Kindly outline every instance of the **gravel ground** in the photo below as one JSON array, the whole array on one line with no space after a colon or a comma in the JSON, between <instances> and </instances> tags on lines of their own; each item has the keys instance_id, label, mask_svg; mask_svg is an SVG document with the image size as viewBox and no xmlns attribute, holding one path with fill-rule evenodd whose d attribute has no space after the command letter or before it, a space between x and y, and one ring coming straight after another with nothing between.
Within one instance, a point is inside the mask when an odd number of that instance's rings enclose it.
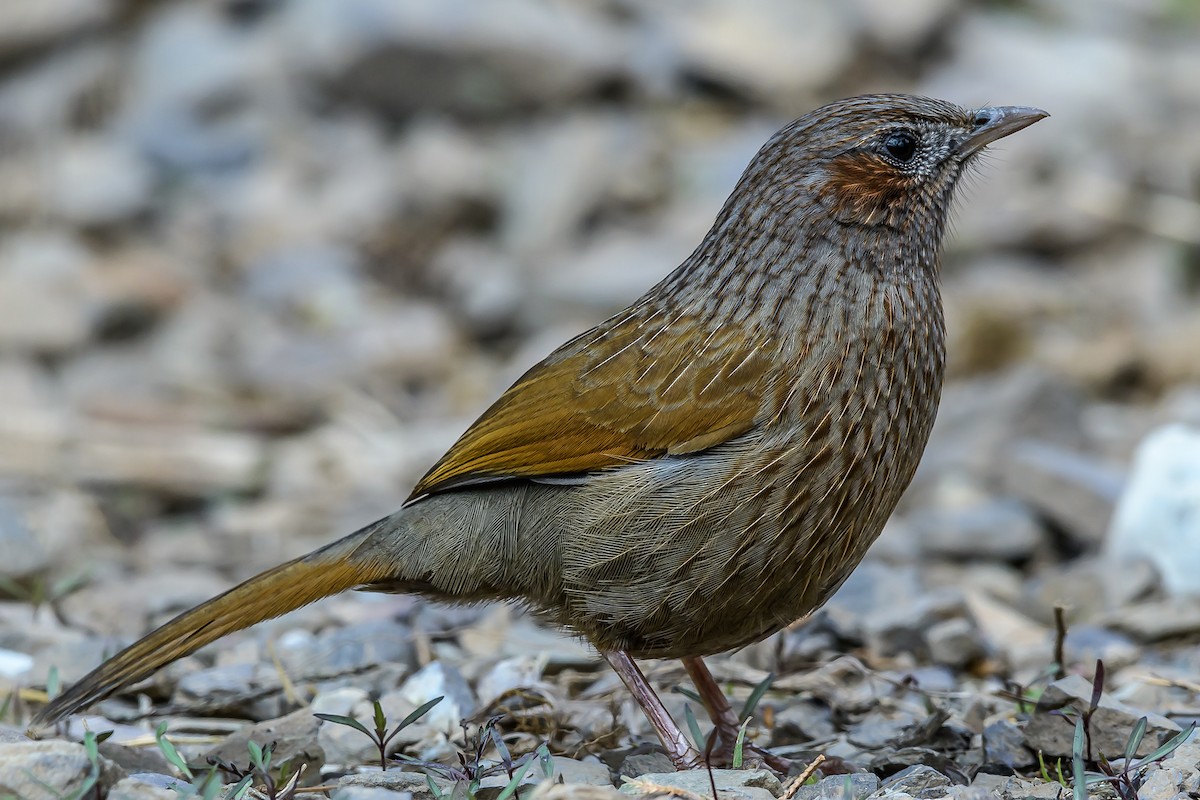
<instances>
[{"instance_id":1,"label":"gravel ground","mask_svg":"<svg viewBox=\"0 0 1200 800\"><path fill-rule=\"evenodd\" d=\"M1200 7L1191 2L1102 0L790 2L786 0L175 0L6 0L0 6L0 797L174 798L181 776L153 735L163 720L183 760L249 766L248 742L276 744L272 763L343 800L375 800L467 790L494 799L510 780L492 731L513 760L537 752L524 777L543 799L639 792L747 798L1057 797L1072 792L1076 720L1087 719L1086 769L1119 775L1088 787L1093 797L1168 799L1200 793L1200 741L1159 748L1200 718L1200 83ZM509 382L561 341L627 304L691 251L754 150L782 123L830 98L885 89L1049 109L1053 117L1001 146L959 212L943 265L951 373L935 434L914 484L869 558L824 610L768 640L710 663L737 706L771 679L752 712L748 738L794 760L792 777L749 769L672 774L619 680L587 648L503 606L446 609L403 597L342 596L226 639L53 731L24 731L47 691L78 678L120 644L247 576L391 512L429 465ZM376 699L392 726L434 696L446 698L393 739L388 749L422 763L379 771L379 751L365 734L313 713L371 719ZM677 719L685 719L687 677L675 662L644 665ZM820 755L829 759L803 786L794 778ZM91 754L84 733L114 732Z\"/></svg>"}]
</instances>

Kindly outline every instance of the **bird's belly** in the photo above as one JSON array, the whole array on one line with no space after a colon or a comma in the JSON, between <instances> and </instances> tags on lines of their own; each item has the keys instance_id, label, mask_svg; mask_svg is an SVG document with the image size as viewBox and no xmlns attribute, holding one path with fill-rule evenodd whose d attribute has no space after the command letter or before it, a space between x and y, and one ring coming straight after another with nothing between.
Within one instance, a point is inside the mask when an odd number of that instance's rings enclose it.
<instances>
[{"instance_id":1,"label":"bird's belly","mask_svg":"<svg viewBox=\"0 0 1200 800\"><path fill-rule=\"evenodd\" d=\"M564 552L562 614L551 615L606 649L625 649L639 656L670 657L715 653L758 641L819 607L849 575L880 531L910 481L932 424L937 394L917 396L915 390L885 376L883 384L838 404L830 405L699 454L647 462L607 474L579 493L586 512L576 518L602 520L579 531L570 550Z\"/></svg>"}]
</instances>

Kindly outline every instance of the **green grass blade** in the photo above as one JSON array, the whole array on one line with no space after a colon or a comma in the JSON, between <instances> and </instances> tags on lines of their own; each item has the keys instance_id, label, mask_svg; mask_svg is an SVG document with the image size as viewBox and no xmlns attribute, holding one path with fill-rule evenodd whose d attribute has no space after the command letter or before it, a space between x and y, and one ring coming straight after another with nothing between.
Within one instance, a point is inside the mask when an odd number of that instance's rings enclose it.
<instances>
[{"instance_id":1,"label":"green grass blade","mask_svg":"<svg viewBox=\"0 0 1200 800\"><path fill-rule=\"evenodd\" d=\"M49 668L46 681L46 693L49 698L54 699L59 693L61 689L61 681L59 671L56 665L51 665Z\"/></svg>"},{"instance_id":2,"label":"green grass blade","mask_svg":"<svg viewBox=\"0 0 1200 800\"><path fill-rule=\"evenodd\" d=\"M515 794L529 768L532 763L532 759L529 759L520 767L497 797L496 800L507 800Z\"/></svg>"},{"instance_id":3,"label":"green grass blade","mask_svg":"<svg viewBox=\"0 0 1200 800\"><path fill-rule=\"evenodd\" d=\"M733 757L731 765L733 769L742 769L743 760L744 746L747 728L752 718L746 717L739 728L734 747Z\"/></svg>"},{"instance_id":4,"label":"green grass blade","mask_svg":"<svg viewBox=\"0 0 1200 800\"><path fill-rule=\"evenodd\" d=\"M706 740L703 736L697 721L690 705L685 705L684 709L685 713L685 720L697 749L703 752L705 748Z\"/></svg>"},{"instance_id":5,"label":"green grass blade","mask_svg":"<svg viewBox=\"0 0 1200 800\"><path fill-rule=\"evenodd\" d=\"M488 733L492 741L501 762L507 770L511 770L513 765L513 760L507 747L503 741L499 732L493 727L488 729Z\"/></svg>"},{"instance_id":6,"label":"green grass blade","mask_svg":"<svg viewBox=\"0 0 1200 800\"><path fill-rule=\"evenodd\" d=\"M1143 740L1148 724L1148 717L1142 716L1138 721L1130 735L1124 752L1124 756L1127 765L1132 762Z\"/></svg>"},{"instance_id":7,"label":"green grass blade","mask_svg":"<svg viewBox=\"0 0 1200 800\"><path fill-rule=\"evenodd\" d=\"M739 717L739 721L745 721L752 715L760 702L762 698L769 689L776 677L774 673L769 673L764 680L757 684L745 702Z\"/></svg>"},{"instance_id":8,"label":"green grass blade","mask_svg":"<svg viewBox=\"0 0 1200 800\"><path fill-rule=\"evenodd\" d=\"M356 719L348 716L319 713L314 714L314 716L324 721L353 728L363 733L374 741L374 733Z\"/></svg>"},{"instance_id":9,"label":"green grass blade","mask_svg":"<svg viewBox=\"0 0 1200 800\"><path fill-rule=\"evenodd\" d=\"M1093 689L1089 706L1089 714L1094 713L1099 706L1103 691L1105 678L1105 668L1102 660L1097 659L1095 673L1093 683Z\"/></svg>"},{"instance_id":10,"label":"green grass blade","mask_svg":"<svg viewBox=\"0 0 1200 800\"><path fill-rule=\"evenodd\" d=\"M399 724L398 729L403 729L414 723L426 714L435 706L443 700L445 696L438 696L420 706L404 718Z\"/></svg>"},{"instance_id":11,"label":"green grass blade","mask_svg":"<svg viewBox=\"0 0 1200 800\"><path fill-rule=\"evenodd\" d=\"M1083 756L1085 736L1083 718L1077 718L1072 750L1072 761L1073 775L1072 788L1074 800L1088 800L1084 760Z\"/></svg>"},{"instance_id":12,"label":"green grass blade","mask_svg":"<svg viewBox=\"0 0 1200 800\"><path fill-rule=\"evenodd\" d=\"M166 737L167 723L163 722L157 727L155 736L159 749L165 759L190 781L194 780L195 776L175 747Z\"/></svg>"},{"instance_id":13,"label":"green grass blade","mask_svg":"<svg viewBox=\"0 0 1200 800\"><path fill-rule=\"evenodd\" d=\"M252 784L254 775L253 773L245 775L228 793L227 796L231 800L242 800L248 793Z\"/></svg>"},{"instance_id":14,"label":"green grass blade","mask_svg":"<svg viewBox=\"0 0 1200 800\"><path fill-rule=\"evenodd\" d=\"M1193 722L1186 728L1178 733L1167 742L1158 747L1150 754L1138 762L1134 768L1139 768L1155 762L1165 757L1173 752L1180 746L1193 734L1196 729L1196 723Z\"/></svg>"}]
</instances>

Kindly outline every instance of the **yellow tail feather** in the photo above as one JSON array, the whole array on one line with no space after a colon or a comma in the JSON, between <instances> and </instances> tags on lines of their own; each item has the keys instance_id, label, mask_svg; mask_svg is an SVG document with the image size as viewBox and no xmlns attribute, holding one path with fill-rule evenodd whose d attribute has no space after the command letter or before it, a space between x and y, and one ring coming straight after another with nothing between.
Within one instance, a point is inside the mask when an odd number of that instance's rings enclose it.
<instances>
[{"instance_id":1,"label":"yellow tail feather","mask_svg":"<svg viewBox=\"0 0 1200 800\"><path fill-rule=\"evenodd\" d=\"M329 547L286 563L255 576L230 590L180 615L106 661L47 705L34 720L35 725L52 723L80 710L148 676L163 666L195 651L205 645L228 634L281 615L328 596L388 577L386 566L379 563L360 564L344 555L346 539Z\"/></svg>"}]
</instances>

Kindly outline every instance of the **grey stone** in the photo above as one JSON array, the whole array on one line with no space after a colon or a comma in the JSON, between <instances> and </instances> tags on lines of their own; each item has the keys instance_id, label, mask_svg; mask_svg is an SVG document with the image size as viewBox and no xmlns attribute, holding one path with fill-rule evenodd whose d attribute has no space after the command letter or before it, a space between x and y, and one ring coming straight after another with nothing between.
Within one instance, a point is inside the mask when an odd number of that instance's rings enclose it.
<instances>
[{"instance_id":1,"label":"grey stone","mask_svg":"<svg viewBox=\"0 0 1200 800\"><path fill-rule=\"evenodd\" d=\"M90 254L78 240L60 231L45 231L36 233L16 233L7 237L6 245L0 252L0 345L6 349L39 354L61 354L77 349L89 340L91 332L91 313L87 283Z\"/></svg>"},{"instance_id":2,"label":"grey stone","mask_svg":"<svg viewBox=\"0 0 1200 800\"><path fill-rule=\"evenodd\" d=\"M1188 743L1182 745L1164 759L1147 766L1144 773L1144 781L1138 788L1138 797L1142 800L1172 800L1178 798L1189 797L1200 789L1200 744Z\"/></svg>"},{"instance_id":3,"label":"grey stone","mask_svg":"<svg viewBox=\"0 0 1200 800\"><path fill-rule=\"evenodd\" d=\"M745 770L713 769L711 773L711 781L715 783L721 800L772 800L781 793L782 789L780 782L773 773L763 769ZM664 773L648 773L634 779L628 779L619 789L626 794L640 794L636 784L673 787L688 791L703 797L711 796L710 774L708 770L685 771Z\"/></svg>"},{"instance_id":4,"label":"grey stone","mask_svg":"<svg viewBox=\"0 0 1200 800\"><path fill-rule=\"evenodd\" d=\"M653 752L651 753L640 753L631 755L625 758L619 770L619 775L625 777L637 777L647 774L668 772L674 768L669 758L663 753Z\"/></svg>"},{"instance_id":5,"label":"grey stone","mask_svg":"<svg viewBox=\"0 0 1200 800\"><path fill-rule=\"evenodd\" d=\"M248 299L278 313L291 314L311 320L317 324L342 327L364 316L370 298L361 276L361 271L356 254L347 248L325 244L286 248L268 254L247 269L244 290Z\"/></svg>"},{"instance_id":6,"label":"grey stone","mask_svg":"<svg viewBox=\"0 0 1200 800\"><path fill-rule=\"evenodd\" d=\"M1019 601L1020 609L1047 625L1053 625L1053 609L1057 606L1065 606L1068 622L1073 630L1079 623L1092 623L1103 618L1107 612L1120 612L1153 594L1159 583L1157 571L1146 561L1120 563L1108 558L1086 555L1051 570L1045 571L1027 581Z\"/></svg>"},{"instance_id":7,"label":"grey stone","mask_svg":"<svg viewBox=\"0 0 1200 800\"><path fill-rule=\"evenodd\" d=\"M1061 800L1069 795L1069 790L1056 781L1027 780L1019 777L991 776L1000 780L992 784L997 786L993 791L993 797L998 796L1002 798L1031 798L1035 800ZM1094 788L1089 796L1096 796Z\"/></svg>"},{"instance_id":8,"label":"grey stone","mask_svg":"<svg viewBox=\"0 0 1200 800\"><path fill-rule=\"evenodd\" d=\"M273 717L278 715L282 700L271 692L280 688L277 675L267 674L255 664L236 664L202 669L183 675L176 686L175 700L210 713L220 712L239 716L258 717Z\"/></svg>"},{"instance_id":9,"label":"grey stone","mask_svg":"<svg viewBox=\"0 0 1200 800\"><path fill-rule=\"evenodd\" d=\"M770 743L772 747L790 744L799 744L832 739L835 733L835 729L831 719L832 712L827 705L814 701L802 701L775 711Z\"/></svg>"},{"instance_id":10,"label":"grey stone","mask_svg":"<svg viewBox=\"0 0 1200 800\"><path fill-rule=\"evenodd\" d=\"M548 781L542 781L529 796L531 800L622 800L628 796L621 793L611 786L605 787L580 784L559 784Z\"/></svg>"},{"instance_id":11,"label":"grey stone","mask_svg":"<svg viewBox=\"0 0 1200 800\"><path fill-rule=\"evenodd\" d=\"M127 747L110 739L98 744L98 752L131 775L150 773L168 773L172 769L166 759L157 748L143 748Z\"/></svg>"},{"instance_id":12,"label":"grey stone","mask_svg":"<svg viewBox=\"0 0 1200 800\"><path fill-rule=\"evenodd\" d=\"M815 784L799 787L793 796L797 800L861 800L874 794L881 785L880 779L874 773L854 773L847 775L834 775L822 779Z\"/></svg>"},{"instance_id":13,"label":"grey stone","mask_svg":"<svg viewBox=\"0 0 1200 800\"><path fill-rule=\"evenodd\" d=\"M60 150L50 177L48 212L71 224L83 227L99 227L124 221L146 210L151 202L152 176L146 163L133 152L112 141L97 137L78 140Z\"/></svg>"},{"instance_id":14,"label":"grey stone","mask_svg":"<svg viewBox=\"0 0 1200 800\"><path fill-rule=\"evenodd\" d=\"M1101 659L1110 670L1135 663L1140 659L1143 650L1129 637L1105 627L1093 625L1073 625L1069 626L1064 648L1069 659L1077 663L1092 664Z\"/></svg>"},{"instance_id":15,"label":"grey stone","mask_svg":"<svg viewBox=\"0 0 1200 800\"><path fill-rule=\"evenodd\" d=\"M942 588L920 592L907 602L893 600L890 604L883 604L862 621L868 645L874 653L887 658L904 654L922 660L930 657L928 636L929 628L940 621L958 618L966 614L965 601L962 593L957 588Z\"/></svg>"},{"instance_id":16,"label":"grey stone","mask_svg":"<svg viewBox=\"0 0 1200 800\"><path fill-rule=\"evenodd\" d=\"M867 750L874 750L900 738L904 733L920 721L916 715L906 709L896 708L879 708L870 712L853 725L847 734L848 740L853 744Z\"/></svg>"},{"instance_id":17,"label":"grey stone","mask_svg":"<svg viewBox=\"0 0 1200 800\"><path fill-rule=\"evenodd\" d=\"M396 791L387 788L349 785L342 785L335 789L330 796L331 800L413 800L414 796L410 790Z\"/></svg>"},{"instance_id":18,"label":"grey stone","mask_svg":"<svg viewBox=\"0 0 1200 800\"><path fill-rule=\"evenodd\" d=\"M430 269L448 285L456 320L461 320L473 336L479 338L493 336L509 329L522 306L525 296L522 285L518 279L516 267L502 263L505 256L496 253L494 248L473 240L456 240L449 243L438 252Z\"/></svg>"},{"instance_id":19,"label":"grey stone","mask_svg":"<svg viewBox=\"0 0 1200 800\"><path fill-rule=\"evenodd\" d=\"M507 250L520 258L554 252L568 244L586 218L596 213L624 176L640 177L652 171L644 132L626 115L588 113L571 115L560 121L534 126L520 137L514 147L515 153L504 195L504 227L500 233Z\"/></svg>"},{"instance_id":20,"label":"grey stone","mask_svg":"<svg viewBox=\"0 0 1200 800\"><path fill-rule=\"evenodd\" d=\"M338 782L339 789L355 787L378 788L394 792L410 792L413 800L433 800L434 796L429 787L427 778L424 774L412 772L404 772L397 769L391 769L384 772L373 771L343 777ZM445 793L450 790L450 785L435 778L435 784Z\"/></svg>"},{"instance_id":21,"label":"grey stone","mask_svg":"<svg viewBox=\"0 0 1200 800\"><path fill-rule=\"evenodd\" d=\"M855 24L875 44L892 53L909 53L927 45L929 40L954 12L955 4L950 0L916 0L904 3L902 7L884 0L852 0L845 5L853 14Z\"/></svg>"},{"instance_id":22,"label":"grey stone","mask_svg":"<svg viewBox=\"0 0 1200 800\"><path fill-rule=\"evenodd\" d=\"M937 622L928 628L925 635L931 659L936 663L954 667L964 667L984 657L988 651L975 625L968 619L958 617Z\"/></svg>"},{"instance_id":23,"label":"grey stone","mask_svg":"<svg viewBox=\"0 0 1200 800\"><path fill-rule=\"evenodd\" d=\"M614 790L608 768L602 764L594 762L583 762L559 756L555 756L554 774L548 779L544 777L539 764L535 763L528 768L518 786L526 787L548 783L556 785L569 785L573 787L597 787L606 790ZM482 778L476 793L477 800L493 800L507 788L512 780L507 774L499 773Z\"/></svg>"},{"instance_id":24,"label":"grey stone","mask_svg":"<svg viewBox=\"0 0 1200 800\"><path fill-rule=\"evenodd\" d=\"M12 0L0 6L0 57L6 60L19 56L23 56L52 43L97 27L108 21L117 10L113 2L98 2L94 0Z\"/></svg>"},{"instance_id":25,"label":"grey stone","mask_svg":"<svg viewBox=\"0 0 1200 800\"><path fill-rule=\"evenodd\" d=\"M928 491L928 479L960 469L972 475L991 476L1002 451L1017 440L1026 439L1057 443L1067 447L1083 447L1086 441L1080 422L1083 400L1081 393L1050 371L1029 367L1021 367L983 379L951 383L945 388L936 423L914 482L915 492Z\"/></svg>"},{"instance_id":26,"label":"grey stone","mask_svg":"<svg viewBox=\"0 0 1200 800\"><path fill-rule=\"evenodd\" d=\"M160 785L143 780L141 775L131 775L116 783L109 791L106 800L178 800L181 796L181 792L167 785ZM184 788L185 783L172 778L173 784ZM170 776L161 776L165 778Z\"/></svg>"},{"instance_id":27,"label":"grey stone","mask_svg":"<svg viewBox=\"0 0 1200 800\"><path fill-rule=\"evenodd\" d=\"M1140 643L1151 643L1189 634L1200 628L1200 598L1187 598L1180 597L1163 600L1150 600L1114 610L1097 620L1101 624L1124 633Z\"/></svg>"},{"instance_id":28,"label":"grey stone","mask_svg":"<svg viewBox=\"0 0 1200 800\"><path fill-rule=\"evenodd\" d=\"M44 573L51 566L51 558L28 524L25 504L20 498L0 493L0 576L17 581ZM10 671L16 668L17 660L9 656ZM32 667L31 663L25 667L26 671Z\"/></svg>"},{"instance_id":29,"label":"grey stone","mask_svg":"<svg viewBox=\"0 0 1200 800\"><path fill-rule=\"evenodd\" d=\"M850 576L824 606L824 610L840 636L844 638L861 638L867 625L877 628L891 624L897 617L900 622L913 619L913 603L896 603L896 598L914 598L922 596L922 584L917 570L909 566L895 566L873 561L864 561Z\"/></svg>"},{"instance_id":30,"label":"grey stone","mask_svg":"<svg viewBox=\"0 0 1200 800\"><path fill-rule=\"evenodd\" d=\"M147 18L132 54L135 69L123 124L135 140L140 139L146 125L154 123L162 125L169 119L186 121L191 128L205 127L205 107L224 101L228 103L244 96L254 82L255 59L264 55L255 49L256 40L244 36L222 16L219 10L205 4L162 7Z\"/></svg>"},{"instance_id":31,"label":"grey stone","mask_svg":"<svg viewBox=\"0 0 1200 800\"><path fill-rule=\"evenodd\" d=\"M1074 719L1055 712L1064 709L1078 714L1088 709L1092 692L1092 683L1079 675L1073 675L1050 684L1039 698L1036 708L1025 728L1025 744L1035 752L1039 750L1048 756L1071 756L1075 729ZM1113 759L1123 754L1130 733L1141 716L1149 718L1146 734L1137 752L1139 756L1147 755L1163 742L1181 730L1177 723L1156 713L1148 713L1130 708L1106 695L1102 695L1099 706L1091 719L1091 738L1093 753Z\"/></svg>"},{"instance_id":32,"label":"grey stone","mask_svg":"<svg viewBox=\"0 0 1200 800\"><path fill-rule=\"evenodd\" d=\"M0 796L13 795L24 800L53 800L79 792L87 785L93 766L83 745L70 742L52 741L31 741L0 744ZM101 756L97 764L99 770L96 783L102 793L124 776L123 771Z\"/></svg>"},{"instance_id":33,"label":"grey stone","mask_svg":"<svg viewBox=\"0 0 1200 800\"><path fill-rule=\"evenodd\" d=\"M274 742L273 762L279 764L288 761L292 770L298 769L303 763L315 775L324 764L325 755L318 742L318 728L321 723L307 707L280 718L245 726L205 753L203 761L215 757L239 765L249 762L248 743L253 741L261 745Z\"/></svg>"},{"instance_id":34,"label":"grey stone","mask_svg":"<svg viewBox=\"0 0 1200 800\"><path fill-rule=\"evenodd\" d=\"M391 620L376 620L333 629L316 634L291 636L277 647L278 654L292 680L307 681L313 678L358 672L380 663L400 663L411 668L414 657L411 631L405 626Z\"/></svg>"},{"instance_id":35,"label":"grey stone","mask_svg":"<svg viewBox=\"0 0 1200 800\"><path fill-rule=\"evenodd\" d=\"M30 741L29 737L24 733L16 728L4 724L0 724L0 744L6 744Z\"/></svg>"},{"instance_id":36,"label":"grey stone","mask_svg":"<svg viewBox=\"0 0 1200 800\"><path fill-rule=\"evenodd\" d=\"M565 101L627 73L624 39L599 15L573 6L552 6L521 0L504 7L452 0L424 0L397 4L382 0L349 0L332 5L318 0L301 0L285 5L286 51L301 62L301 71L321 76L332 94L364 105L385 116L408 117L414 110L440 110L471 116L492 115L516 108Z\"/></svg>"},{"instance_id":37,"label":"grey stone","mask_svg":"<svg viewBox=\"0 0 1200 800\"><path fill-rule=\"evenodd\" d=\"M997 465L1001 488L1009 494L1020 499L1052 521L1076 541L1085 546L1095 546L1104 540L1118 498L1124 486L1124 474L1103 464L1096 459L1063 447L1037 441L1020 441L1003 450Z\"/></svg>"},{"instance_id":38,"label":"grey stone","mask_svg":"<svg viewBox=\"0 0 1200 800\"><path fill-rule=\"evenodd\" d=\"M922 551L928 555L952 559L989 560L1017 562L1029 559L1045 538L1039 522L1024 504L1008 499L977 498L963 505L926 509L910 515L908 521L915 531Z\"/></svg>"},{"instance_id":39,"label":"grey stone","mask_svg":"<svg viewBox=\"0 0 1200 800\"><path fill-rule=\"evenodd\" d=\"M582 761L561 756L553 756L554 773L550 780L569 784L591 785L613 787L609 768L603 764L595 761ZM535 764L530 770L531 774L539 765Z\"/></svg>"},{"instance_id":40,"label":"grey stone","mask_svg":"<svg viewBox=\"0 0 1200 800\"><path fill-rule=\"evenodd\" d=\"M607 313L629 302L641 289L647 271L673 256L678 251L678 243L660 234L615 231L592 239L586 244L549 261L545 286L541 289L540 304L532 308L532 313L553 318L550 314L560 315L562 306L592 316L598 312Z\"/></svg>"},{"instance_id":41,"label":"grey stone","mask_svg":"<svg viewBox=\"0 0 1200 800\"><path fill-rule=\"evenodd\" d=\"M884 781L879 793L896 794L903 794L911 797L928 799L944 797L951 784L950 778L933 768L925 765L914 765L904 769Z\"/></svg>"},{"instance_id":42,"label":"grey stone","mask_svg":"<svg viewBox=\"0 0 1200 800\"><path fill-rule=\"evenodd\" d=\"M1020 727L1010 720L996 720L985 727L982 736L982 744L985 754L985 763L1003 765L1012 769L1021 769L1034 763L1034 755L1025 745L1025 738Z\"/></svg>"},{"instance_id":43,"label":"grey stone","mask_svg":"<svg viewBox=\"0 0 1200 800\"><path fill-rule=\"evenodd\" d=\"M974 777L972 781L971 786L982 790L989 793L993 797L1003 797L1007 796L1002 789L1009 783L1013 776L992 773L980 771Z\"/></svg>"},{"instance_id":44,"label":"grey stone","mask_svg":"<svg viewBox=\"0 0 1200 800\"><path fill-rule=\"evenodd\" d=\"M1200 596L1200 430L1181 425L1172 425L1155 431L1142 442L1137 451L1129 483L1118 504L1106 547L1109 556L1121 563L1139 559L1148 560L1156 566L1168 592L1178 595Z\"/></svg>"},{"instance_id":45,"label":"grey stone","mask_svg":"<svg viewBox=\"0 0 1200 800\"><path fill-rule=\"evenodd\" d=\"M837 76L853 56L853 34L848 17L831 6L812 5L802 8L784 0L753 0L731 4L709 1L666 6L676 13L661 13L661 22L670 47L679 51L685 69L745 96L786 105Z\"/></svg>"},{"instance_id":46,"label":"grey stone","mask_svg":"<svg viewBox=\"0 0 1200 800\"><path fill-rule=\"evenodd\" d=\"M981 787L957 785L953 785L947 788L946 798L949 800L995 800L995 793Z\"/></svg>"}]
</instances>

